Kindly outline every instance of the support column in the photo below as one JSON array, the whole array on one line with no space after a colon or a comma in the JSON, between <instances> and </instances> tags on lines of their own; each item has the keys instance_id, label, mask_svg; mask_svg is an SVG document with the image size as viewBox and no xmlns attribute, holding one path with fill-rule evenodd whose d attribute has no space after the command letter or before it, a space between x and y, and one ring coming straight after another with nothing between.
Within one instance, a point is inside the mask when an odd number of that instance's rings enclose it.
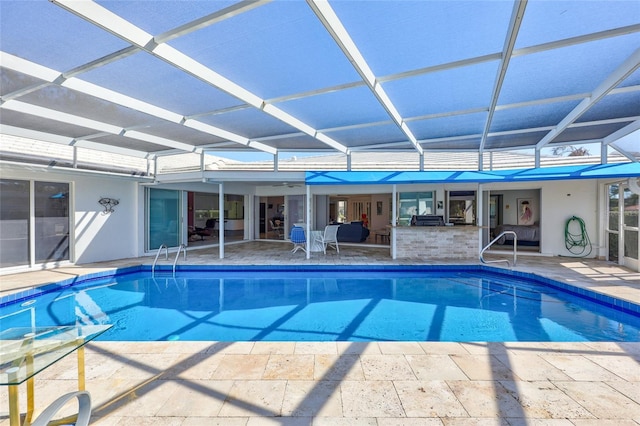
<instances>
[{"instance_id":1,"label":"support column","mask_svg":"<svg viewBox=\"0 0 640 426\"><path fill-rule=\"evenodd\" d=\"M394 184L392 187L392 207L391 228L390 233L391 253L392 259L396 259L397 257L396 235L397 219L397 186Z\"/></svg>"},{"instance_id":2,"label":"support column","mask_svg":"<svg viewBox=\"0 0 640 426\"><path fill-rule=\"evenodd\" d=\"M220 181L219 186L219 221L218 219L219 227L219 258L224 260L224 224L225 220L224 213L224 183Z\"/></svg>"},{"instance_id":3,"label":"support column","mask_svg":"<svg viewBox=\"0 0 640 426\"><path fill-rule=\"evenodd\" d=\"M157 181L158 173L158 158L156 155L154 158L154 182Z\"/></svg>"},{"instance_id":4,"label":"support column","mask_svg":"<svg viewBox=\"0 0 640 426\"><path fill-rule=\"evenodd\" d=\"M306 233L307 231L306 240L306 258L310 260L311 246L312 245L311 238L311 215L312 211L311 200L311 193L310 186L306 184Z\"/></svg>"},{"instance_id":5,"label":"support column","mask_svg":"<svg viewBox=\"0 0 640 426\"><path fill-rule=\"evenodd\" d=\"M483 191L482 184L478 184L477 195L476 194L477 206L476 210L477 214L476 221L476 226L478 226L478 257L479 257L484 245L483 240L483 234L484 230L483 223Z\"/></svg>"}]
</instances>

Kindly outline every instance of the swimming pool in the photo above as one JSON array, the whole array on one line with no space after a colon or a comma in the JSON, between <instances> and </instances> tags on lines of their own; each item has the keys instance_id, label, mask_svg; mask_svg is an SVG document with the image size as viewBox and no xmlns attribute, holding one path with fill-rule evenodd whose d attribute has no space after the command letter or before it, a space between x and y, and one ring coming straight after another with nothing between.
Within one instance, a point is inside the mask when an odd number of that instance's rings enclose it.
<instances>
[{"instance_id":1,"label":"swimming pool","mask_svg":"<svg viewBox=\"0 0 640 426\"><path fill-rule=\"evenodd\" d=\"M468 266L300 267L181 267L175 277L165 270L158 270L153 278L148 267L135 267L58 283L44 287L29 297L21 296L0 306L1 329L23 326L110 323L115 325L99 340L148 341L186 340L230 341L640 341L640 307L628 303L622 306L616 300L580 289L529 274L512 272L483 265Z\"/></svg>"}]
</instances>

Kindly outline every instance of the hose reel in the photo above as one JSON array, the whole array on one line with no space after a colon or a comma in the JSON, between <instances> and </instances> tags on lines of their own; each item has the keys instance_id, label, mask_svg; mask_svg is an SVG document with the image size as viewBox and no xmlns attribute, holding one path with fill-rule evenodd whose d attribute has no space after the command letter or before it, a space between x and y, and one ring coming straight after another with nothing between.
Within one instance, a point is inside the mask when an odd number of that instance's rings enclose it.
<instances>
[{"instance_id":1,"label":"hose reel","mask_svg":"<svg viewBox=\"0 0 640 426\"><path fill-rule=\"evenodd\" d=\"M592 250L592 246L587 232L585 223L580 217L573 216L567 220L565 227L565 246L567 250L577 257L585 257L591 254Z\"/></svg>"}]
</instances>

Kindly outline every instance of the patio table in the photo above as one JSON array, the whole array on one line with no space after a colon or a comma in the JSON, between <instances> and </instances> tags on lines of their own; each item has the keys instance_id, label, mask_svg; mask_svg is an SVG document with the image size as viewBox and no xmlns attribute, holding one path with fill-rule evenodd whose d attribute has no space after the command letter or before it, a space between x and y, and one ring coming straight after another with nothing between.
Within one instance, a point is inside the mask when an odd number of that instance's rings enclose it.
<instances>
[{"instance_id":1,"label":"patio table","mask_svg":"<svg viewBox=\"0 0 640 426\"><path fill-rule=\"evenodd\" d=\"M85 390L84 345L109 329L112 325L80 325L37 327L15 327L0 332L0 386L8 386L10 426L20 426L20 414L18 392L18 386L26 381L27 388L27 410L24 421L25 426L31 423L34 410L34 379L37 374L76 350L78 359L78 390Z\"/></svg>"}]
</instances>

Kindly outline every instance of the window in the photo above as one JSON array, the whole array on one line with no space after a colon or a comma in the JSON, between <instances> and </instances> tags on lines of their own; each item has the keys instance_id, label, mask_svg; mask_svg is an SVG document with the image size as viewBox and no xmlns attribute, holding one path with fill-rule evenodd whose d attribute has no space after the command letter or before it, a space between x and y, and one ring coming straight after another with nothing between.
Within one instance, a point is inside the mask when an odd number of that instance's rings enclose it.
<instances>
[{"instance_id":1,"label":"window","mask_svg":"<svg viewBox=\"0 0 640 426\"><path fill-rule=\"evenodd\" d=\"M338 223L342 223L346 222L347 206L347 202L344 200L339 200L338 202L337 221Z\"/></svg>"},{"instance_id":2,"label":"window","mask_svg":"<svg viewBox=\"0 0 640 426\"><path fill-rule=\"evenodd\" d=\"M399 216L398 225L403 226L409 226L412 215L429 215L434 214L434 193L430 191L431 192L405 192L399 194L399 203L398 207L399 211Z\"/></svg>"},{"instance_id":3,"label":"window","mask_svg":"<svg viewBox=\"0 0 640 426\"><path fill-rule=\"evenodd\" d=\"M476 218L476 204L475 200L476 196L475 191L451 191L449 194L449 213L448 217L450 223L459 224L475 224Z\"/></svg>"}]
</instances>

